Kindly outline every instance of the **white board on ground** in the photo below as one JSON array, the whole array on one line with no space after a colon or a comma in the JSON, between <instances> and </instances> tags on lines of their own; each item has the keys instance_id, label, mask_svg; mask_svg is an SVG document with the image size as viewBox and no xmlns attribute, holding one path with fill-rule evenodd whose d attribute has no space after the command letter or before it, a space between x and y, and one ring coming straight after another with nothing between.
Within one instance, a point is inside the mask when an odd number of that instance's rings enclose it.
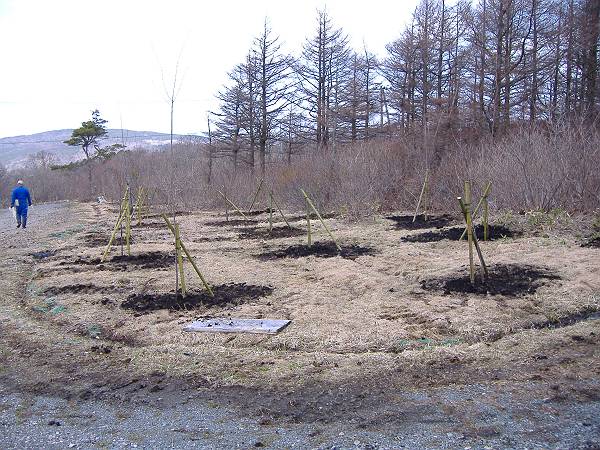
<instances>
[{"instance_id":1,"label":"white board on ground","mask_svg":"<svg viewBox=\"0 0 600 450\"><path fill-rule=\"evenodd\" d=\"M288 320L260 319L244 319L222 318L209 318L197 320L184 327L182 331L193 332L210 332L233 333L246 333L269 334L276 334L288 325L292 321Z\"/></svg>"}]
</instances>

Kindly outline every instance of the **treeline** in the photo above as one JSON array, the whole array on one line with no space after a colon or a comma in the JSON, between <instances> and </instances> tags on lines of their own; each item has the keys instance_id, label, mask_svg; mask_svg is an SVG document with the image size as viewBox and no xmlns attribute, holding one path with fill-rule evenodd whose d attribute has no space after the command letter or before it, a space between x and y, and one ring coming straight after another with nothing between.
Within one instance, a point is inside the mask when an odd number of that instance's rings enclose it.
<instances>
[{"instance_id":1,"label":"treeline","mask_svg":"<svg viewBox=\"0 0 600 450\"><path fill-rule=\"evenodd\" d=\"M0 170L0 190L4 201L18 175L26 178L37 200L88 199L99 194L117 200L126 183L148 188L153 203L186 208L215 208L224 206L215 189L225 190L236 203L247 204L261 177L286 208L303 208L299 187L309 191L323 209L337 209L356 215L414 207L426 172L430 177L432 208L454 212L464 179L473 180L476 188L493 181L492 208L521 210L563 208L573 212L600 209L600 151L598 57L600 6L599 0L460 0L448 6L444 0L423 0L413 14L412 21L396 40L387 45L387 56L378 59L368 48L351 49L348 38L326 12L320 12L300 55L287 55L267 22L250 47L246 58L228 74L228 81L218 95L221 107L210 116L208 139L176 143L172 152L125 151L105 161L91 160L81 167L53 171L46 155L32 157L27 167L11 173Z\"/></svg>"},{"instance_id":2,"label":"treeline","mask_svg":"<svg viewBox=\"0 0 600 450\"><path fill-rule=\"evenodd\" d=\"M218 95L220 106L211 135L214 156L226 155L232 158L234 167L244 163L264 173L267 154L289 160L309 144L320 150L334 149L346 143L381 137L395 138L417 131L422 134L426 147L432 147L438 133L453 139L478 138L483 135L498 137L510 131L514 125L546 123L575 116L594 119L598 111L598 48L600 20L600 2L594 0L460 0L450 6L443 0L422 0L414 12L411 22L396 40L387 45L387 55L379 60L366 46L361 50L352 49L343 30L336 27L328 12L319 12L312 35L305 41L301 55L287 55L282 50L278 38L267 23L250 47L246 58L229 73L229 81Z\"/></svg>"}]
</instances>

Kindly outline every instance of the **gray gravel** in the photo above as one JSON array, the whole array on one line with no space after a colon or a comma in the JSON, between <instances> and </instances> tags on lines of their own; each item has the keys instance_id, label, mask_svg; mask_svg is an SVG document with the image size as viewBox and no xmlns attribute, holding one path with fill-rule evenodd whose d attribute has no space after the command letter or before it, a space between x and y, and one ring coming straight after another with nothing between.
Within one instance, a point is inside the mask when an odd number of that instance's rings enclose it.
<instances>
[{"instance_id":1,"label":"gray gravel","mask_svg":"<svg viewBox=\"0 0 600 450\"><path fill-rule=\"evenodd\" d=\"M523 382L519 384L495 384L460 386L400 392L380 408L377 417L384 411L390 418L390 425L380 420L371 423L363 410L360 422L354 419L331 423L290 423L283 420L268 420L247 416L233 405L204 398L200 395L174 399L162 398L160 391L129 402L118 400L68 400L50 396L34 396L20 390L19 386L0 385L0 449L127 448L317 448L321 449L380 448L455 448L464 449L517 448L600 449L600 395L577 399L563 396L552 398L544 397L547 387L541 382ZM28 231L31 239L22 254L47 248L53 242L48 230L65 221L76 221L76 212L65 203L34 206ZM15 229L9 212L4 210L0 212L0 246L13 248L24 231ZM600 392L600 381L587 381L586 389L591 392ZM0 366L0 375L8 368Z\"/></svg>"}]
</instances>

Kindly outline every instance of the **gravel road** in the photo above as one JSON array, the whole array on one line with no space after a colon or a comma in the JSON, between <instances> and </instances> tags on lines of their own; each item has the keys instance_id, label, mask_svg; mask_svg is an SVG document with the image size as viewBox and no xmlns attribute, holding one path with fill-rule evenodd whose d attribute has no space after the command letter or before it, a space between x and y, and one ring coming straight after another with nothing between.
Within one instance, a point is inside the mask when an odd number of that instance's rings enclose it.
<instances>
[{"instance_id":1,"label":"gravel road","mask_svg":"<svg viewBox=\"0 0 600 450\"><path fill-rule=\"evenodd\" d=\"M530 448L600 449L600 383L596 380L572 380L579 385L578 395L548 395L549 387L543 382L529 380L518 383L488 383L425 389L411 389L378 397L372 392L365 392L364 396L383 399L355 411L342 405L346 413L331 419L318 413L334 395L345 398L344 385L337 392L324 394L320 400L302 408L294 418L277 415L275 399L266 392L264 402L261 393L213 389L145 391L129 398L114 395L103 385L104 394L88 396L55 395L41 385L31 392L19 366L28 357L10 343L9 337L29 332L24 328L32 325L26 315L18 310L16 295L24 295L23 281L34 263L31 253L51 248L57 232L82 220L77 204L56 203L33 206L27 231L14 229L13 218L7 210L0 211L0 279L3 283L0 304L0 449L123 448L304 448L336 449L355 448ZM43 374L48 369L43 365L35 368ZM90 380L90 390L101 389ZM303 419L304 412L310 412L310 421ZM297 396L300 404L303 393L298 391ZM49 373L48 386L53 382Z\"/></svg>"}]
</instances>

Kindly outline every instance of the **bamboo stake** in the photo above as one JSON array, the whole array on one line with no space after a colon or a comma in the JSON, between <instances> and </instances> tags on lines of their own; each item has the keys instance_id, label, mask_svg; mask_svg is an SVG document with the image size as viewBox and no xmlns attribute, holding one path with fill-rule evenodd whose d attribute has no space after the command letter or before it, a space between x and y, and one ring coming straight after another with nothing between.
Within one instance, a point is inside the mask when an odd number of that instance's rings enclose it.
<instances>
[{"instance_id":1,"label":"bamboo stake","mask_svg":"<svg viewBox=\"0 0 600 450\"><path fill-rule=\"evenodd\" d=\"M426 188L428 180L428 171L426 171L425 178L420 195L418 201L417 205L413 219L413 223L415 222L418 214L418 211L420 207Z\"/></svg>"},{"instance_id":2,"label":"bamboo stake","mask_svg":"<svg viewBox=\"0 0 600 450\"><path fill-rule=\"evenodd\" d=\"M120 231L120 244L121 256L124 256L124 243L123 228L123 224L121 220ZM120 208L120 216L124 214L124 205L122 201Z\"/></svg>"},{"instance_id":3,"label":"bamboo stake","mask_svg":"<svg viewBox=\"0 0 600 450\"><path fill-rule=\"evenodd\" d=\"M224 198L226 202L234 208L234 210L244 217L245 220L249 220L247 216L230 200L219 190L216 191Z\"/></svg>"},{"instance_id":4,"label":"bamboo stake","mask_svg":"<svg viewBox=\"0 0 600 450\"><path fill-rule=\"evenodd\" d=\"M131 256L130 246L131 228L131 211L129 201L128 201L126 205L127 216L126 219L126 244L127 252L128 256Z\"/></svg>"},{"instance_id":5,"label":"bamboo stake","mask_svg":"<svg viewBox=\"0 0 600 450\"><path fill-rule=\"evenodd\" d=\"M213 297L214 293L195 263L194 260L181 240L180 241L180 246L183 251L192 265L197 274L202 282L205 288L211 297ZM168 219L164 213L162 216L170 230L175 235L175 229Z\"/></svg>"},{"instance_id":6,"label":"bamboo stake","mask_svg":"<svg viewBox=\"0 0 600 450\"><path fill-rule=\"evenodd\" d=\"M260 191L262 186L264 182L264 178L261 178L260 182L257 189L252 201L252 202L248 211L252 211L252 209L255 203Z\"/></svg>"},{"instance_id":7,"label":"bamboo stake","mask_svg":"<svg viewBox=\"0 0 600 450\"><path fill-rule=\"evenodd\" d=\"M273 223L273 213L272 215L273 207L273 193L274 192L270 191L269 196L269 233L273 232L272 231Z\"/></svg>"},{"instance_id":8,"label":"bamboo stake","mask_svg":"<svg viewBox=\"0 0 600 450\"><path fill-rule=\"evenodd\" d=\"M483 217L484 237L484 241L488 241L488 233L489 229L488 225L489 215L489 203L486 195L483 205L484 210L483 211Z\"/></svg>"},{"instance_id":9,"label":"bamboo stake","mask_svg":"<svg viewBox=\"0 0 600 450\"><path fill-rule=\"evenodd\" d=\"M491 187L492 183L490 182L489 181L478 204L472 214L472 218L476 216L479 210L482 205L482 203L487 202L487 200ZM459 240L461 240L465 238L467 232L466 227Z\"/></svg>"},{"instance_id":10,"label":"bamboo stake","mask_svg":"<svg viewBox=\"0 0 600 450\"><path fill-rule=\"evenodd\" d=\"M317 216L327 232L333 241L339 251L343 250L332 233L324 221L322 217L304 190L300 189L303 194L309 206L310 206Z\"/></svg>"},{"instance_id":11,"label":"bamboo stake","mask_svg":"<svg viewBox=\"0 0 600 450\"><path fill-rule=\"evenodd\" d=\"M308 203L308 200L306 199L306 213L307 227L307 231L308 247L312 247L311 225L310 216L310 207ZM305 198L306 198L306 194L305 193Z\"/></svg>"},{"instance_id":12,"label":"bamboo stake","mask_svg":"<svg viewBox=\"0 0 600 450\"><path fill-rule=\"evenodd\" d=\"M111 236L109 240L108 244L105 250L101 259L101 262L104 262L110 250L110 248L113 242L117 232L125 216L125 214L121 213L116 223Z\"/></svg>"},{"instance_id":13,"label":"bamboo stake","mask_svg":"<svg viewBox=\"0 0 600 450\"><path fill-rule=\"evenodd\" d=\"M129 184L126 184L126 186L120 205L120 211L119 215L124 214L126 199L128 198ZM121 222L120 229L120 244L121 256L124 256L124 249L123 222Z\"/></svg>"},{"instance_id":14,"label":"bamboo stake","mask_svg":"<svg viewBox=\"0 0 600 450\"><path fill-rule=\"evenodd\" d=\"M282 211L282 210L279 205L274 196L272 195L272 200L276 206L279 212L286 224L290 229L292 228L286 217ZM272 191L270 192L272 193Z\"/></svg>"},{"instance_id":15,"label":"bamboo stake","mask_svg":"<svg viewBox=\"0 0 600 450\"><path fill-rule=\"evenodd\" d=\"M183 262L181 245L179 229L179 225L174 223L175 233L175 243L178 267L180 275L180 283L182 295L184 298L186 295L186 291L185 276L183 266Z\"/></svg>"},{"instance_id":16,"label":"bamboo stake","mask_svg":"<svg viewBox=\"0 0 600 450\"><path fill-rule=\"evenodd\" d=\"M466 211L467 234L468 240L469 252L470 278L471 284L475 284L475 277L473 255L473 235L472 220L470 211L471 205L471 186L469 181L464 181L464 203Z\"/></svg>"},{"instance_id":17,"label":"bamboo stake","mask_svg":"<svg viewBox=\"0 0 600 450\"><path fill-rule=\"evenodd\" d=\"M479 243L475 233L473 233L473 241L480 261L482 268L482 274L483 278L487 278L489 272L486 264L483 257L483 254L479 245ZM457 197L462 210L466 222L467 219L467 208L463 202L461 197Z\"/></svg>"},{"instance_id":18,"label":"bamboo stake","mask_svg":"<svg viewBox=\"0 0 600 450\"><path fill-rule=\"evenodd\" d=\"M141 226L142 222L142 211L144 199L143 196L144 190L141 186L138 191L137 210L138 226Z\"/></svg>"},{"instance_id":19,"label":"bamboo stake","mask_svg":"<svg viewBox=\"0 0 600 450\"><path fill-rule=\"evenodd\" d=\"M424 203L424 221L428 221L428 216L429 196L429 186L428 173L427 173L425 181Z\"/></svg>"}]
</instances>

